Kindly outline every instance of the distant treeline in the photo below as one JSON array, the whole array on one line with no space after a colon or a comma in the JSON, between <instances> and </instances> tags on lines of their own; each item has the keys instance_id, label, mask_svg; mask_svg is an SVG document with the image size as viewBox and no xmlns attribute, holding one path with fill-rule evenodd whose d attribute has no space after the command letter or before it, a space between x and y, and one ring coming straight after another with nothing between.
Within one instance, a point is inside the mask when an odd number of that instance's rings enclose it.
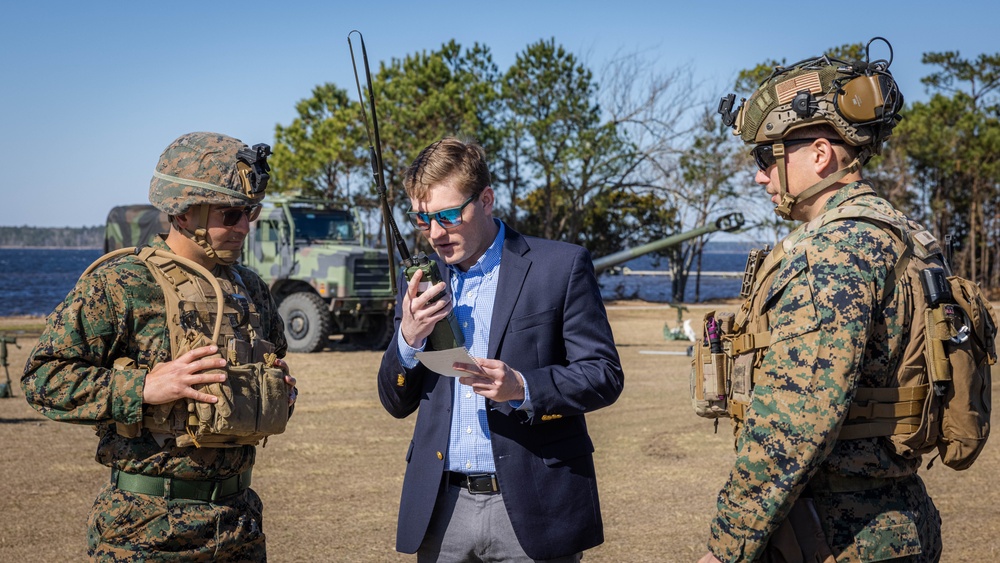
<instances>
[{"instance_id":1,"label":"distant treeline","mask_svg":"<svg viewBox=\"0 0 1000 563\"><path fill-rule=\"evenodd\" d=\"M36 227L24 226L18 227L0 226L0 247L54 247L77 248L103 248L104 232L104 226L82 227Z\"/></svg>"}]
</instances>

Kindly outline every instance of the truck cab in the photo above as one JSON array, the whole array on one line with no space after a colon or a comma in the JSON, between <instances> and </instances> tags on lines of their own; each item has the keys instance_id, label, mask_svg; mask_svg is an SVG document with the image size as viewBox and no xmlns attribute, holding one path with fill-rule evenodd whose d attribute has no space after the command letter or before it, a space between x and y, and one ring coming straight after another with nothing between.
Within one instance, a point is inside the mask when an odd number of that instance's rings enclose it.
<instances>
[{"instance_id":1,"label":"truck cab","mask_svg":"<svg viewBox=\"0 0 1000 563\"><path fill-rule=\"evenodd\" d=\"M387 251L365 246L363 225L355 210L325 200L278 196L268 197L259 218L252 224L244 245L242 263L254 270L269 284L286 327L290 351L310 352L323 348L330 334L343 334L346 341L367 348L384 348L393 334L392 311L395 301L390 284Z\"/></svg>"},{"instance_id":2,"label":"truck cab","mask_svg":"<svg viewBox=\"0 0 1000 563\"><path fill-rule=\"evenodd\" d=\"M257 220L251 223L240 261L245 266L255 271L269 286L285 325L285 334L290 352L313 352L321 350L327 345L331 335L342 335L345 342L363 348L384 349L392 337L395 296L391 290L387 251L366 246L363 224L354 208L325 200L279 195L268 197ZM156 234L170 230L166 216L150 204L114 207L109 214L106 226L105 251L148 244Z\"/></svg>"}]
</instances>

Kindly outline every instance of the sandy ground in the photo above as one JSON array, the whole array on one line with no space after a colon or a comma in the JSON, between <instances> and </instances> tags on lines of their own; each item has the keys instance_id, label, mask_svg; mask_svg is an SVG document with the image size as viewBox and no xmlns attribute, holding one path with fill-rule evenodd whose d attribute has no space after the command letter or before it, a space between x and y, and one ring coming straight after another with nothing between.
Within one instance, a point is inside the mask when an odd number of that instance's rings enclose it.
<instances>
[{"instance_id":1,"label":"sandy ground","mask_svg":"<svg viewBox=\"0 0 1000 563\"><path fill-rule=\"evenodd\" d=\"M406 449L415 419L395 420L378 403L375 378L380 353L344 350L334 341L324 353L289 356L288 360L300 382L301 396L287 433L275 437L259 452L253 486L264 500L269 561L414 561L394 551L394 531ZM675 325L676 313L670 307L624 302L609 305L609 314L626 374L625 391L616 404L587 416L596 449L595 455L606 533L606 543L584 554L587 562L637 562L694 561L702 554L717 491L725 480L733 455L728 423L722 422L716 435L710 422L693 415L688 398L689 357L648 352L684 353L687 343L663 340L664 322ZM86 521L94 497L108 477L107 469L93 461L96 441L91 428L51 422L29 407L15 384L16 399L0 400L0 561L85 561ZM1000 560L1000 488L994 484L1000 471L1000 447L991 442L971 470L956 472L939 463L921 473L943 517L945 561ZM16 382L34 340L39 320L1 319L0 330L18 334L22 349L9 348L11 374ZM693 305L687 315L700 317L709 307Z\"/></svg>"}]
</instances>

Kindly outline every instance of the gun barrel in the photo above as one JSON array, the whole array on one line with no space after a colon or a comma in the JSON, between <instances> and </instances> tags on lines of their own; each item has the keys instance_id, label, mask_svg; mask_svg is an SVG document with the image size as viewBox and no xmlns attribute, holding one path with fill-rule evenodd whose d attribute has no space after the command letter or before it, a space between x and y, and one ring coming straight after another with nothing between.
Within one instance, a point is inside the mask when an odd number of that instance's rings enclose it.
<instances>
[{"instance_id":1,"label":"gun barrel","mask_svg":"<svg viewBox=\"0 0 1000 563\"><path fill-rule=\"evenodd\" d=\"M697 237L720 230L730 232L740 229L744 224L744 218L741 212L735 212L721 217L714 222L695 229L614 253L594 260L595 270L598 274L608 269L648 253L664 249Z\"/></svg>"}]
</instances>

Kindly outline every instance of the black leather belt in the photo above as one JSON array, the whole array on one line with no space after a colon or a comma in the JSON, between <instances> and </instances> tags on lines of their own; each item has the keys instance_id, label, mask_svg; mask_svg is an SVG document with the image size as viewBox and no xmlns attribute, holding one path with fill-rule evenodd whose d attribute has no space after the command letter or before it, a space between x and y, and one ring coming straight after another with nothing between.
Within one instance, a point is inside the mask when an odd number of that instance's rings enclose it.
<instances>
[{"instance_id":1,"label":"black leather belt","mask_svg":"<svg viewBox=\"0 0 1000 563\"><path fill-rule=\"evenodd\" d=\"M453 472L449 472L448 481L452 485L467 489L471 494L492 494L499 493L499 486L497 478L495 474L479 474L467 475Z\"/></svg>"}]
</instances>

